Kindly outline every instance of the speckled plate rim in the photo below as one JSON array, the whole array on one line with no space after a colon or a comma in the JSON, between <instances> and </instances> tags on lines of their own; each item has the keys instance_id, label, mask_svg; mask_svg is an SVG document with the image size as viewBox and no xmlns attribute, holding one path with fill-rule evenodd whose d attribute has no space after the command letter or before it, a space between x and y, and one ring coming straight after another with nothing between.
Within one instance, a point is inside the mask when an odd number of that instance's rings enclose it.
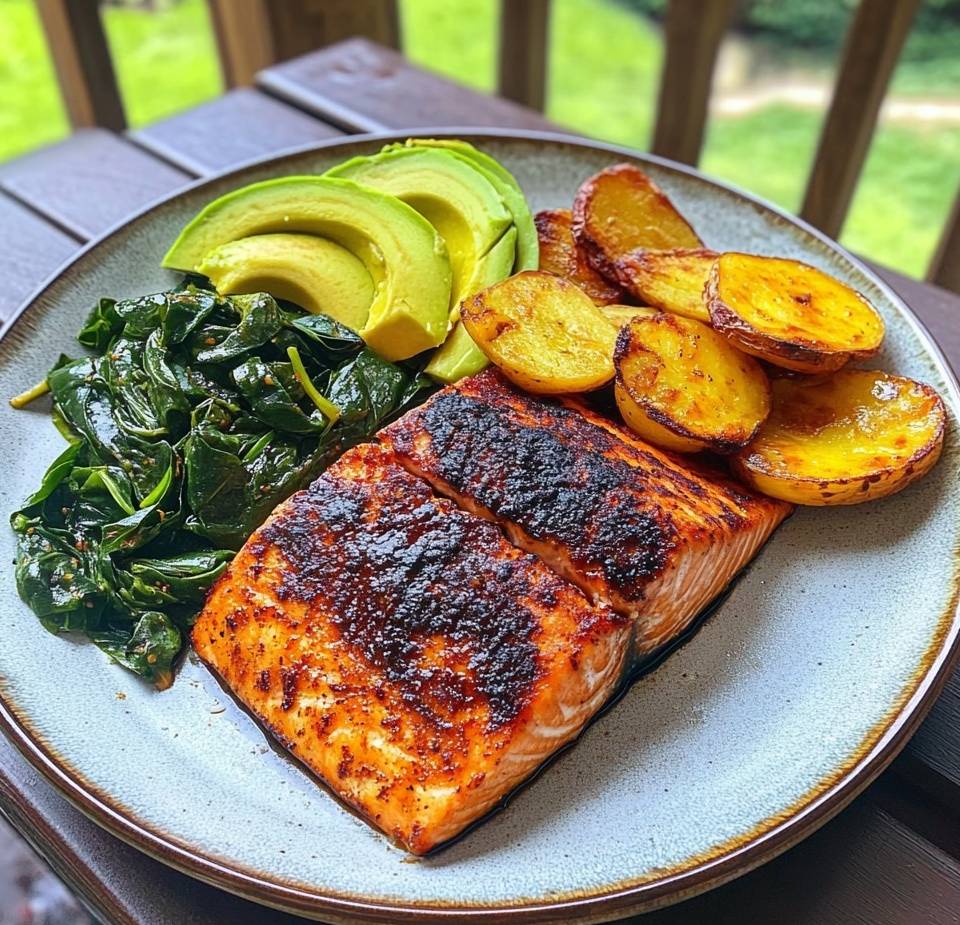
<instances>
[{"instance_id":1,"label":"speckled plate rim","mask_svg":"<svg viewBox=\"0 0 960 925\"><path fill-rule=\"evenodd\" d=\"M659 908L690 897L749 872L806 838L853 800L886 768L915 732L960 659L960 551L953 552L952 594L922 663L888 715L867 734L852 760L835 769L789 808L757 825L751 834L740 837L676 868L550 901L464 907L408 903L391 903L335 894L288 883L201 852L142 819L88 781L34 729L0 683L0 729L34 767L86 816L115 836L161 862L205 882L263 905L336 923L409 922L448 922L467 919L473 922L597 922ZM630 158L716 187L735 195L743 204L768 213L793 226L864 274L903 314L918 340L939 368L956 402L960 405L960 383L939 346L917 316L875 273L820 231L761 198L681 164L623 146L558 133L448 126L346 136L292 148L268 157L252 159L219 174L204 177L132 214L87 244L47 278L10 318L0 340L1 351L13 330L55 283L78 271L88 255L127 226L181 196L253 168L302 157L313 152L368 143L400 141L408 137L455 137L478 141L514 141L570 146Z\"/></svg>"}]
</instances>

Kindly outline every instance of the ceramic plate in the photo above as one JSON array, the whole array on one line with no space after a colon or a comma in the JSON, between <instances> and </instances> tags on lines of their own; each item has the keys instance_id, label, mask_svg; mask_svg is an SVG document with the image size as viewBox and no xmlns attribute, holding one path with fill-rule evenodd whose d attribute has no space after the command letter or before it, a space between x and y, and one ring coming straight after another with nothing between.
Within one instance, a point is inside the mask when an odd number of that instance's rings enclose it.
<instances>
[{"instance_id":1,"label":"ceramic plate","mask_svg":"<svg viewBox=\"0 0 960 925\"><path fill-rule=\"evenodd\" d=\"M160 694L112 664L94 646L48 634L17 596L9 563L0 569L2 722L18 746L66 795L110 831L173 866L249 898L330 921L483 919L562 920L609 918L676 900L745 872L808 834L858 793L903 746L945 678L958 635L957 584L960 513L956 427L951 426L942 460L931 475L892 499L859 507L799 511L777 534L702 629L653 673L645 677L508 808L438 856L414 861L342 807L282 753L194 658L189 658L172 688ZM889 333L878 366L928 382L943 394L955 423L960 395L944 359L912 314L886 286L836 245L776 209L678 166L612 147L552 137L461 132L516 173L534 209L568 207L582 179L616 160L636 160L665 188L710 247L797 257L819 266L864 292L884 315ZM159 268L159 260L180 227L207 201L241 184L273 176L319 171L395 138L368 136L264 161L195 186L147 210L89 247L41 291L0 342L0 396L11 396L40 378L61 351L78 352L73 336L92 303L101 296L128 297L166 288L177 278ZM0 443L8 452L0 509L16 508L61 446L42 401L18 413L3 403L0 412ZM13 533L0 528L0 561L13 561Z\"/></svg>"}]
</instances>

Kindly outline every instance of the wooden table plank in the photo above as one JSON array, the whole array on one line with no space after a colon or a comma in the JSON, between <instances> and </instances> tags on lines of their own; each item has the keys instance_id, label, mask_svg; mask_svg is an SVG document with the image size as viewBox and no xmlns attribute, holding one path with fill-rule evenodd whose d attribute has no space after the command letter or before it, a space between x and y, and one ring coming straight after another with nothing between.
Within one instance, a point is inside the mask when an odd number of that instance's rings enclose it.
<instances>
[{"instance_id":1,"label":"wooden table plank","mask_svg":"<svg viewBox=\"0 0 960 925\"><path fill-rule=\"evenodd\" d=\"M942 778L937 787L941 799L950 803L960 814L960 670L951 677L926 719L908 745L904 757L918 762ZM904 774L915 775L928 788L936 785L932 779L921 777L922 771L913 772L909 763L905 763Z\"/></svg>"},{"instance_id":2,"label":"wooden table plank","mask_svg":"<svg viewBox=\"0 0 960 925\"><path fill-rule=\"evenodd\" d=\"M813 836L753 874L672 908L630 920L637 925L693 925L697 923L736 925L776 921L780 925L850 925L857 922L866 925L955 925L960 919L960 864L867 800L860 799Z\"/></svg>"},{"instance_id":3,"label":"wooden table plank","mask_svg":"<svg viewBox=\"0 0 960 925\"><path fill-rule=\"evenodd\" d=\"M358 37L269 68L258 75L257 82L261 88L349 131L362 132L437 126L486 126L558 131L558 127L539 114L506 100L487 96L411 65L402 55Z\"/></svg>"},{"instance_id":4,"label":"wooden table plank","mask_svg":"<svg viewBox=\"0 0 960 925\"><path fill-rule=\"evenodd\" d=\"M65 234L46 221L6 195L0 194L0 227L3 231L0 253L0 277L3 281L0 291L0 322L5 321L43 280L80 247L76 239Z\"/></svg>"},{"instance_id":5,"label":"wooden table plank","mask_svg":"<svg viewBox=\"0 0 960 925\"><path fill-rule=\"evenodd\" d=\"M216 100L129 133L129 137L143 147L189 173L202 176L225 170L245 161L275 153L287 148L328 139L342 134L338 129L253 89L244 88L229 92Z\"/></svg>"},{"instance_id":6,"label":"wooden table plank","mask_svg":"<svg viewBox=\"0 0 960 925\"><path fill-rule=\"evenodd\" d=\"M930 284L906 276L896 271L868 261L868 265L892 288L896 291L930 331L950 362L956 372L960 373L960 295Z\"/></svg>"},{"instance_id":7,"label":"wooden table plank","mask_svg":"<svg viewBox=\"0 0 960 925\"><path fill-rule=\"evenodd\" d=\"M186 174L162 162L110 132L100 129L86 129L78 132L65 141L0 165L0 188L40 213L65 230L81 239L93 237L147 204L185 184L189 179Z\"/></svg>"}]
</instances>

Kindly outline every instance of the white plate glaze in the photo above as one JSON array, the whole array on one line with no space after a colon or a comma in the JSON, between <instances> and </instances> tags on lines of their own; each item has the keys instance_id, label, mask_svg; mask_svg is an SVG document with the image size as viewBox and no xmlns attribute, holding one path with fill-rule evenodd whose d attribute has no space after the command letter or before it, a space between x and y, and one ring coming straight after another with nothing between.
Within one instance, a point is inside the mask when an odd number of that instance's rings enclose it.
<instances>
[{"instance_id":1,"label":"white plate glaze","mask_svg":"<svg viewBox=\"0 0 960 925\"><path fill-rule=\"evenodd\" d=\"M414 862L342 807L291 760L273 749L262 731L194 658L189 658L171 690L159 693L142 684L90 645L46 633L16 594L11 566L0 570L3 611L0 674L3 725L25 754L93 818L130 842L181 869L251 898L328 920L398 921L470 916L565 921L606 918L669 902L744 872L802 838L851 799L902 747L941 685L959 631L956 612L960 518L957 384L936 347L898 298L839 247L773 208L679 167L636 155L712 247L800 257L862 290L883 313L889 333L877 366L929 382L944 396L952 418L943 459L931 475L891 500L852 508L800 511L778 532L723 605L691 640L627 693L623 700L504 811L438 856ZM203 183L148 210L89 248L46 286L0 342L0 396L10 396L42 377L60 351L79 353L72 336L96 298L132 296L165 288L177 277L159 269L159 259L177 231L206 201L243 183L272 176L318 171L394 138L374 136L299 152ZM471 139L514 171L534 208L567 207L583 178L631 152L551 137L447 132ZM61 445L42 401L17 413L0 405L0 436L9 458L0 489L0 508L9 513L30 492ZM13 533L0 529L2 561L13 561Z\"/></svg>"}]
</instances>

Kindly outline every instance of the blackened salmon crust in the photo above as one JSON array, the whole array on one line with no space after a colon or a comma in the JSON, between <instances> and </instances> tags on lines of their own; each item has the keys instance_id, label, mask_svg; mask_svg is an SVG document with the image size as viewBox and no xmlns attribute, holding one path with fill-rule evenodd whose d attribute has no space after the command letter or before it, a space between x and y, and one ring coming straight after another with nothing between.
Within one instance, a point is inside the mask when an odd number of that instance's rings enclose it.
<instances>
[{"instance_id":1,"label":"blackened salmon crust","mask_svg":"<svg viewBox=\"0 0 960 925\"><path fill-rule=\"evenodd\" d=\"M321 605L344 640L401 690L404 702L440 727L448 723L445 717L479 698L488 704L490 729L512 721L523 708L539 672L535 633L538 623L522 601L534 598L551 607L560 581L531 583L528 555L496 560L488 554L501 541L497 528L432 497L428 486L394 465L375 483L321 478L296 497L294 504L266 525L252 551L255 556L272 544L289 564L276 589L277 600ZM449 652L461 651L468 670L458 673L449 667L423 664L428 641L442 636Z\"/></svg>"}]
</instances>

